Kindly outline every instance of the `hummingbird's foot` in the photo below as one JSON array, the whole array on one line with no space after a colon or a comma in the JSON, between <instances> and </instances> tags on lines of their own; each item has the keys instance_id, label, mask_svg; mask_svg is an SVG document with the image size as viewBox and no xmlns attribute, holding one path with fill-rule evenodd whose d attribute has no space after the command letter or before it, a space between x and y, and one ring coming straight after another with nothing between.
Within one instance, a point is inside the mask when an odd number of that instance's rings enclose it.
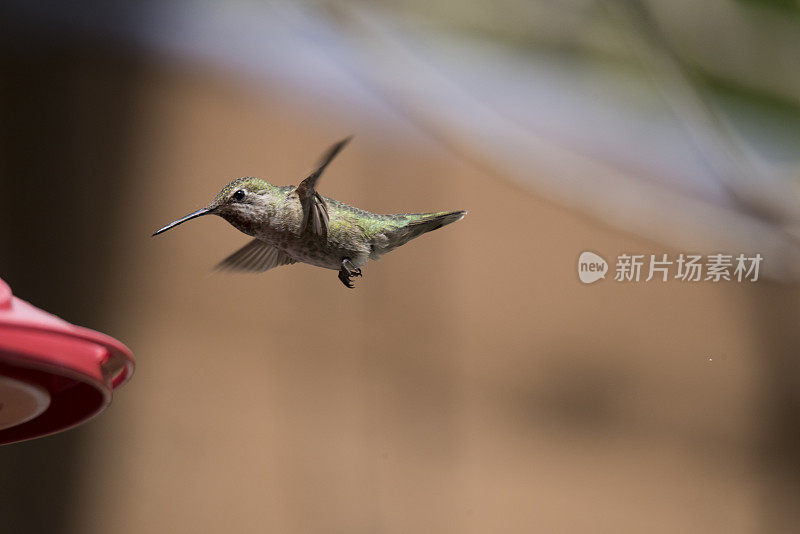
<instances>
[{"instance_id":1,"label":"hummingbird's foot","mask_svg":"<svg viewBox=\"0 0 800 534\"><path fill-rule=\"evenodd\" d=\"M351 280L351 277L358 277L362 276L361 269L356 267L348 258L342 260L341 268L338 275L339 278L345 286L352 289L354 285Z\"/></svg>"},{"instance_id":2,"label":"hummingbird's foot","mask_svg":"<svg viewBox=\"0 0 800 534\"><path fill-rule=\"evenodd\" d=\"M358 268L352 263L350 259L346 258L342 260L342 267L347 271L349 276L359 277L362 276L362 272L360 268Z\"/></svg>"},{"instance_id":3,"label":"hummingbird's foot","mask_svg":"<svg viewBox=\"0 0 800 534\"><path fill-rule=\"evenodd\" d=\"M343 284L348 288L354 288L354 285L350 279L349 275L343 269L338 272L338 277Z\"/></svg>"}]
</instances>

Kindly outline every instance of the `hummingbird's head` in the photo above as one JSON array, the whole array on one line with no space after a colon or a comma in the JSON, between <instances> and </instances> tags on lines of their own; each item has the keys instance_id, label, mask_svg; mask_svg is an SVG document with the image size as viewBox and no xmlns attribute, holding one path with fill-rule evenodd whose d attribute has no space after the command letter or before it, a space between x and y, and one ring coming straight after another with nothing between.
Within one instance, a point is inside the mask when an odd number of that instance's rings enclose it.
<instances>
[{"instance_id":1,"label":"hummingbird's head","mask_svg":"<svg viewBox=\"0 0 800 534\"><path fill-rule=\"evenodd\" d=\"M204 215L211 214L219 215L243 232L248 233L263 215L266 202L266 195L273 186L260 179L252 177L242 177L234 180L221 189L214 199L206 206L175 221L156 231L153 236L157 235L187 221Z\"/></svg>"}]
</instances>

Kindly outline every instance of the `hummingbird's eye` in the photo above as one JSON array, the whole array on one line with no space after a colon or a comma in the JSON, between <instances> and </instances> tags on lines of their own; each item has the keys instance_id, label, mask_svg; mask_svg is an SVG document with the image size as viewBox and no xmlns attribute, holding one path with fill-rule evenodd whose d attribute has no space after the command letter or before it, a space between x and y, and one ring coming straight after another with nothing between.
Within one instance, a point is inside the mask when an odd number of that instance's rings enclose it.
<instances>
[{"instance_id":1,"label":"hummingbird's eye","mask_svg":"<svg viewBox=\"0 0 800 534\"><path fill-rule=\"evenodd\" d=\"M245 198L245 194L244 190L240 189L233 194L231 198L235 201L241 201Z\"/></svg>"}]
</instances>

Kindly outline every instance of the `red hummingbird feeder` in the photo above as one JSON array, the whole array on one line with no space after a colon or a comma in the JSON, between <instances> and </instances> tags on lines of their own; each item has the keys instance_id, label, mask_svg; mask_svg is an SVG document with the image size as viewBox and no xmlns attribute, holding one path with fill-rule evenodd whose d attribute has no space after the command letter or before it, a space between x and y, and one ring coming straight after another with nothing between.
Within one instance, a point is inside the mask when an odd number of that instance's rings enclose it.
<instances>
[{"instance_id":1,"label":"red hummingbird feeder","mask_svg":"<svg viewBox=\"0 0 800 534\"><path fill-rule=\"evenodd\" d=\"M129 380L134 370L134 359L132 353L124 344L104 334L74 325L41 310L14 296L6 283L0 278L0 445L41 437L68 429L86 421L104 410L111 402L113 390Z\"/></svg>"}]
</instances>

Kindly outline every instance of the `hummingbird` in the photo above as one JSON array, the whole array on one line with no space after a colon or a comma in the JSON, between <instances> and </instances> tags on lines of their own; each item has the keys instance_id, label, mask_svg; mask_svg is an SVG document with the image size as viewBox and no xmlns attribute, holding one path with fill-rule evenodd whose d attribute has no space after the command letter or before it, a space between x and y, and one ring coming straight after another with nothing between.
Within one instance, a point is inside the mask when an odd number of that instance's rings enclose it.
<instances>
[{"instance_id":1,"label":"hummingbird","mask_svg":"<svg viewBox=\"0 0 800 534\"><path fill-rule=\"evenodd\" d=\"M352 278L362 276L362 269L369 259L376 260L383 255L417 237L463 218L467 211L456 211L425 213L379 214L369 212L321 195L317 191L317 183L328 165L352 138L348 137L330 147L314 170L296 186L277 186L256 177L242 177L233 180L224 187L208 205L173 222L154 232L154 237L187 221L209 214L219 215L237 229L255 239L218 263L217 269L250 272L263 272L276 267L300 262L337 271L339 280L348 288L354 288Z\"/></svg>"}]
</instances>

